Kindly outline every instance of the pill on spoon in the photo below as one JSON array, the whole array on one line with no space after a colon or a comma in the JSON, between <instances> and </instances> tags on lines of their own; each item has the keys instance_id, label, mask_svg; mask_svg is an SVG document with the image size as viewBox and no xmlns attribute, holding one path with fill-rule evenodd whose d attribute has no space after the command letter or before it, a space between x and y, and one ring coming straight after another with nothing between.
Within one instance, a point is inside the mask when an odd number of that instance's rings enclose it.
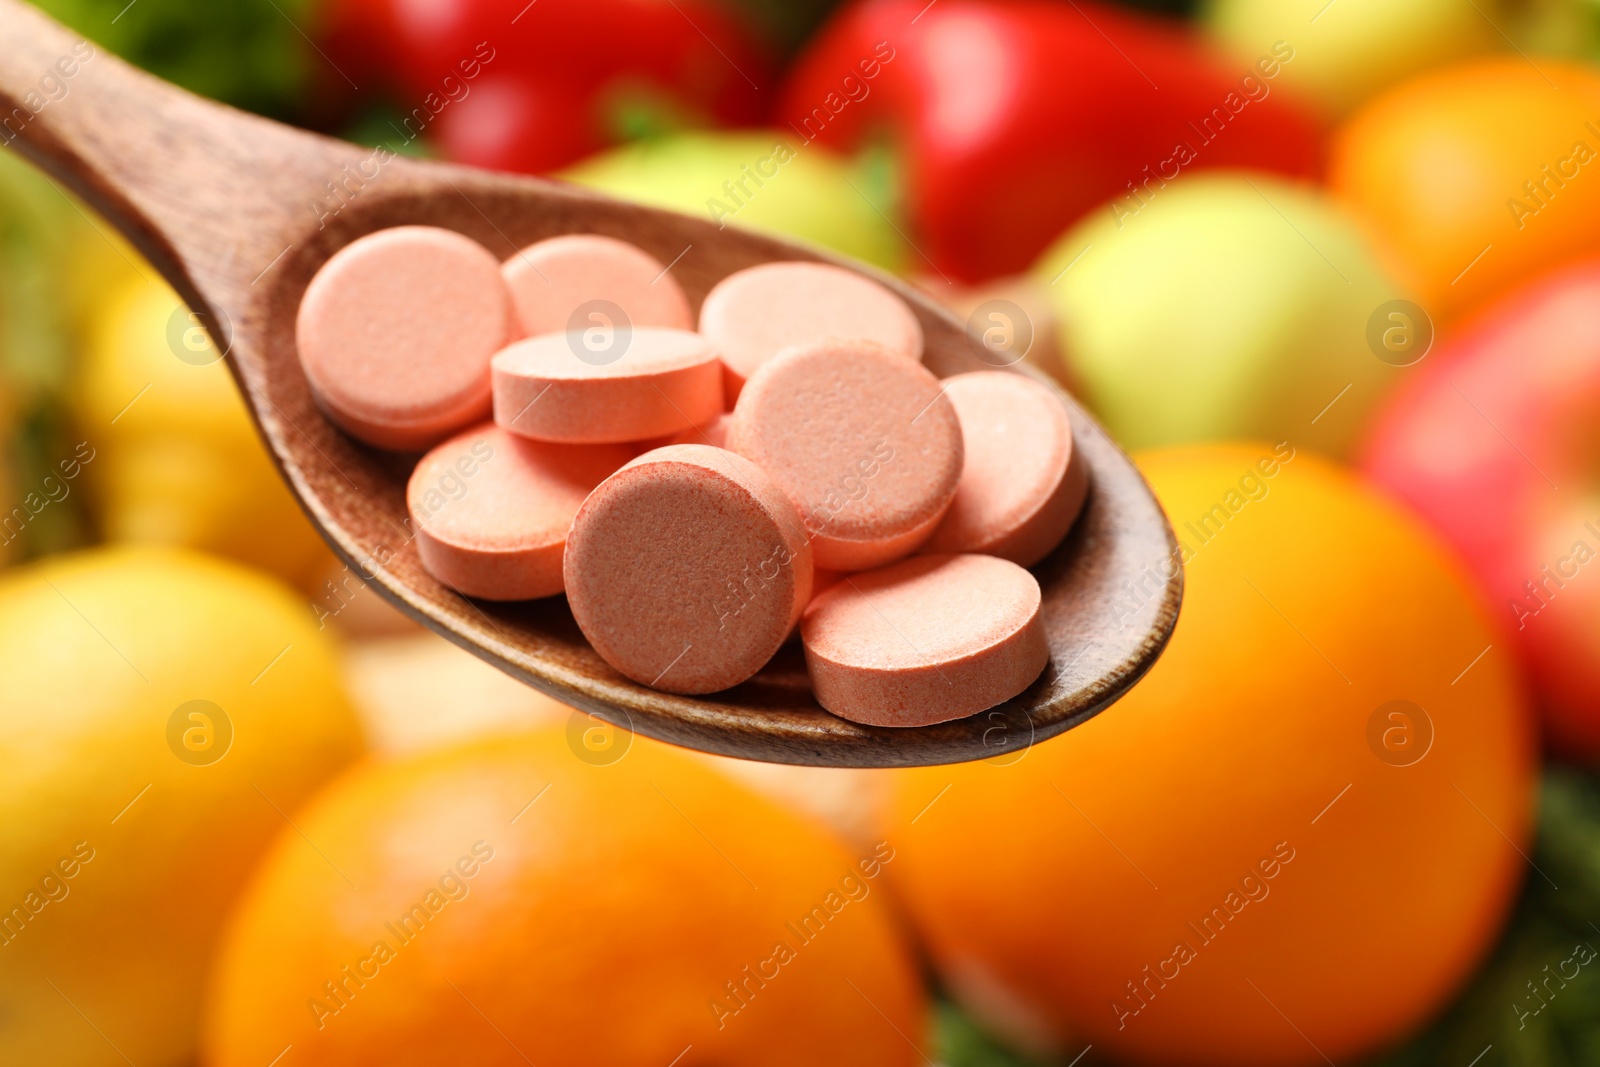
<instances>
[{"instance_id":1,"label":"pill on spoon","mask_svg":"<svg viewBox=\"0 0 1600 1067\"><path fill-rule=\"evenodd\" d=\"M385 449L421 450L486 417L490 407L489 359L510 340L513 320L510 299L494 256L475 242L449 229L404 225L363 236L335 253L313 277L298 307L295 344L314 398L333 421L356 438Z\"/></svg>"},{"instance_id":2,"label":"pill on spoon","mask_svg":"<svg viewBox=\"0 0 1600 1067\"><path fill-rule=\"evenodd\" d=\"M970 716L1017 696L1033 683L1048 663L1049 651L1041 617L1041 591L1031 573L1009 561L986 555L920 555L876 570L850 575L811 602L802 622L802 641L817 702L834 714L859 723L890 727L922 726Z\"/></svg>"},{"instance_id":3,"label":"pill on spoon","mask_svg":"<svg viewBox=\"0 0 1600 1067\"><path fill-rule=\"evenodd\" d=\"M665 265L638 247L618 239L592 234L573 234L547 239L520 250L502 265L502 273L510 291L522 337L596 327L631 325L693 329L693 317L684 293Z\"/></svg>"},{"instance_id":4,"label":"pill on spoon","mask_svg":"<svg viewBox=\"0 0 1600 1067\"><path fill-rule=\"evenodd\" d=\"M998 556L1027 567L1044 558L1063 538L1080 512L1087 493L1087 466L1075 448L1068 411L1049 387L1022 374L998 371L979 371L945 378L942 385L960 420L964 447L964 467L952 505L922 551L937 553L983 553Z\"/></svg>"},{"instance_id":5,"label":"pill on spoon","mask_svg":"<svg viewBox=\"0 0 1600 1067\"><path fill-rule=\"evenodd\" d=\"M787 347L822 340L871 341L912 360L921 361L924 339L919 321L906 303L884 286L849 270L825 264L805 262L776 262L745 269L723 279L707 295L700 310L699 331L710 339L721 354L726 368L728 403L735 403L746 381L764 363Z\"/></svg>"},{"instance_id":6,"label":"pill on spoon","mask_svg":"<svg viewBox=\"0 0 1600 1067\"><path fill-rule=\"evenodd\" d=\"M519 437L487 422L438 445L417 464L407 486L407 502L423 567L436 579L463 594L491 600L515 600L553 596L563 590L563 556L571 522L590 491L632 458L632 450L622 445L567 445L538 442Z\"/></svg>"},{"instance_id":7,"label":"pill on spoon","mask_svg":"<svg viewBox=\"0 0 1600 1067\"><path fill-rule=\"evenodd\" d=\"M763 469L796 505L811 537L818 567L851 572L880 565L914 552L932 533L954 498L963 463L961 430L954 409L931 372L900 354L870 342L822 342L787 350L762 365L747 382L729 422L728 446Z\"/></svg>"},{"instance_id":8,"label":"pill on spoon","mask_svg":"<svg viewBox=\"0 0 1600 1067\"><path fill-rule=\"evenodd\" d=\"M657 449L631 461L598 486L579 509L569 534L564 569L568 602L579 627L599 655L616 670L636 682L679 694L703 694L728 688L754 675L782 645L810 598L813 579L812 553L792 504L758 467L733 453L703 445L677 445Z\"/></svg>"},{"instance_id":9,"label":"pill on spoon","mask_svg":"<svg viewBox=\"0 0 1600 1067\"><path fill-rule=\"evenodd\" d=\"M663 437L712 421L722 409L722 368L716 352L705 338L688 331L652 327L609 329L597 327L590 330L547 334L510 344L491 359L495 421L512 432L535 439L563 443L615 443Z\"/></svg>"}]
</instances>

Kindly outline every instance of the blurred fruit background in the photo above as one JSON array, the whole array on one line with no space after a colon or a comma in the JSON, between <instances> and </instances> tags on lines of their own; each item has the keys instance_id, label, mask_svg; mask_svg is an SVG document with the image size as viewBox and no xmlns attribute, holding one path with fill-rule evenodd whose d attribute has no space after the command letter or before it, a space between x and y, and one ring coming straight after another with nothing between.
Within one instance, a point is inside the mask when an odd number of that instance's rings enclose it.
<instances>
[{"instance_id":1,"label":"blurred fruit background","mask_svg":"<svg viewBox=\"0 0 1600 1067\"><path fill-rule=\"evenodd\" d=\"M1201 0L35 0L98 45L202 95L365 144L558 179L831 248L906 276L1074 390L1141 464L1179 535L1188 595L1170 651L1130 695L1098 719L1016 757L905 773L784 768L673 751L527 690L398 615L327 551L275 475L217 349L163 280L105 223L7 149L0 160L0 1063L176 1067L299 1064L939 1064L950 1067L1359 1064L1536 1067L1600 1064L1600 5L1591 0Z\"/></svg>"}]
</instances>

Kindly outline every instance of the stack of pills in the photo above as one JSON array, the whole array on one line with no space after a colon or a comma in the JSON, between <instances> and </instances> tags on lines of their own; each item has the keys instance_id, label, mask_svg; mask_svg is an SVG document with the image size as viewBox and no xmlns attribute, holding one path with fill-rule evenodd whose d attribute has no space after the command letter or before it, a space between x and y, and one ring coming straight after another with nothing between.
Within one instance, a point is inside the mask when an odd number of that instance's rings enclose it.
<instances>
[{"instance_id":1,"label":"stack of pills","mask_svg":"<svg viewBox=\"0 0 1600 1067\"><path fill-rule=\"evenodd\" d=\"M454 231L409 225L373 233L340 250L314 277L299 309L296 343L311 390L328 417L354 437L387 450L426 451L409 481L408 503L421 562L439 581L467 596L507 601L565 594L578 624L599 655L629 679L673 693L708 694L746 681L798 632L819 704L845 719L882 726L916 726L969 716L1018 695L1048 662L1038 583L1026 569L1049 553L1072 526L1088 489L1066 409L1048 387L1022 375L992 370L938 380L921 365L923 334L912 309L882 285L838 267L806 262L774 262L729 275L706 296L696 322L684 293L661 262L625 242L589 234L543 240L500 264L489 251Z\"/></svg>"}]
</instances>

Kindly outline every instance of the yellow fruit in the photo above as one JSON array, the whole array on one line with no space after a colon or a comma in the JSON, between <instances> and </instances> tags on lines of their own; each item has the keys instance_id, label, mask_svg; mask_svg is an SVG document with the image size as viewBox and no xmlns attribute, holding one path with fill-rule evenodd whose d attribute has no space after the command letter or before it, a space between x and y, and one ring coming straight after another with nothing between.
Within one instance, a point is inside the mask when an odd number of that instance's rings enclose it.
<instances>
[{"instance_id":1,"label":"yellow fruit","mask_svg":"<svg viewBox=\"0 0 1600 1067\"><path fill-rule=\"evenodd\" d=\"M716 132L704 131L633 143L599 154L569 170L561 177L615 196L703 218L799 239L894 271L907 259L906 246L893 225L863 194L874 185L848 161L816 143L794 148L794 138L780 132Z\"/></svg>"},{"instance_id":2,"label":"yellow fruit","mask_svg":"<svg viewBox=\"0 0 1600 1067\"><path fill-rule=\"evenodd\" d=\"M0 581L0 673L5 713L0 730L0 997L0 1063L172 1067L192 1061L202 978L226 910L270 839L284 829L305 796L359 752L359 729L338 684L334 653L304 605L274 581L231 564L178 550L123 548L64 556L12 572Z\"/></svg>"},{"instance_id":3,"label":"yellow fruit","mask_svg":"<svg viewBox=\"0 0 1600 1067\"><path fill-rule=\"evenodd\" d=\"M1186 544L1186 603L1167 652L1131 693L1092 721L1004 766L982 763L898 773L887 834L902 856L889 870L947 983L997 1026L1073 1055L1087 1043L1116 1060L1157 1064L1291 1065L1354 1062L1423 1024L1470 975L1495 936L1526 867L1535 757L1528 709L1506 646L1455 563L1417 525L1330 463L1261 446L1221 445L1144 454L1140 464Z\"/></svg>"},{"instance_id":4,"label":"yellow fruit","mask_svg":"<svg viewBox=\"0 0 1600 1067\"><path fill-rule=\"evenodd\" d=\"M1153 191L1144 202L1095 213L1060 238L1033 270L1035 281L1053 305L1069 376L1118 442L1130 448L1162 447L1200 441L1251 439L1288 440L1339 457L1351 450L1368 413L1404 373L1380 360L1369 346L1368 327L1375 313L1405 292L1388 271L1358 220L1318 189L1263 175L1205 172Z\"/></svg>"},{"instance_id":5,"label":"yellow fruit","mask_svg":"<svg viewBox=\"0 0 1600 1067\"><path fill-rule=\"evenodd\" d=\"M1377 92L1417 72L1499 48L1503 41L1484 12L1461 0L1337 0L1324 6L1324 0L1210 0L1204 20L1208 30L1232 55L1243 72L1280 42L1293 49L1293 58L1282 64L1277 87L1301 95L1332 116L1343 115Z\"/></svg>"},{"instance_id":6,"label":"yellow fruit","mask_svg":"<svg viewBox=\"0 0 1600 1067\"><path fill-rule=\"evenodd\" d=\"M652 1067L760 1064L764 1067L912 1067L921 1063L927 1012L912 958L891 917L882 877L898 861L890 844L849 852L819 830L664 745L633 737L624 749L586 747L579 732L557 727L516 737L491 738L403 762L367 766L342 779L309 808L264 864L230 927L210 994L205 1045L207 1067L265 1067L288 1046L300 1067L479 1065L483 1067Z\"/></svg>"},{"instance_id":7,"label":"yellow fruit","mask_svg":"<svg viewBox=\"0 0 1600 1067\"><path fill-rule=\"evenodd\" d=\"M218 553L267 569L305 585L328 560L329 552L286 489L256 432L227 368L177 296L162 283L131 273L110 291L88 344L78 389L80 431L98 454L87 470L100 499L105 532L110 540L183 546Z\"/></svg>"}]
</instances>

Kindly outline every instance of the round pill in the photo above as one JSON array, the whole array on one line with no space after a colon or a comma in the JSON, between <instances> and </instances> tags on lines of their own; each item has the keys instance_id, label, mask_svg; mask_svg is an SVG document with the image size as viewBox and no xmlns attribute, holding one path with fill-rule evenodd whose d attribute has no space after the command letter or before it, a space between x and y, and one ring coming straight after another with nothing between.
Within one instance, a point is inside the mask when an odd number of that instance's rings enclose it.
<instances>
[{"instance_id":1,"label":"round pill","mask_svg":"<svg viewBox=\"0 0 1600 1067\"><path fill-rule=\"evenodd\" d=\"M878 570L851 575L812 602L801 623L804 651L815 695L822 706L839 717L874 726L920 726L970 716L1012 698L1032 684L1048 663L1049 650L1041 619L1041 592L1030 572L1008 561L985 555L928 555L914 557Z\"/></svg>"},{"instance_id":2,"label":"round pill","mask_svg":"<svg viewBox=\"0 0 1600 1067\"><path fill-rule=\"evenodd\" d=\"M1069 412L1048 387L1020 373L982 371L952 376L942 382L961 424L965 459L954 502L922 551L940 553L983 553L1007 559L1026 567L1043 559L1063 538L1081 509L1087 493L1087 466L1074 447Z\"/></svg>"},{"instance_id":3,"label":"round pill","mask_svg":"<svg viewBox=\"0 0 1600 1067\"><path fill-rule=\"evenodd\" d=\"M812 537L817 566L850 572L878 566L911 553L932 534L954 497L963 464L961 431L954 408L941 391L939 381L921 365L870 342L822 342L785 351L759 368L746 384L730 420L728 446L765 470L797 506Z\"/></svg>"},{"instance_id":4,"label":"round pill","mask_svg":"<svg viewBox=\"0 0 1600 1067\"><path fill-rule=\"evenodd\" d=\"M300 361L316 401L334 422L358 439L382 448L418 450L486 417L490 407L489 359L511 338L512 310L497 260L488 250L455 231L423 226L403 226L368 234L337 251L311 279L297 313L296 340Z\"/></svg>"},{"instance_id":5,"label":"round pill","mask_svg":"<svg viewBox=\"0 0 1600 1067\"><path fill-rule=\"evenodd\" d=\"M870 341L918 362L924 349L921 325L907 304L884 286L844 268L809 262L775 262L749 268L726 277L709 292L701 306L699 331L712 340L726 367L727 400L735 403L744 385L756 369L788 346L823 340Z\"/></svg>"},{"instance_id":6,"label":"round pill","mask_svg":"<svg viewBox=\"0 0 1600 1067\"><path fill-rule=\"evenodd\" d=\"M502 265L502 272L513 302L522 337L594 327L649 326L691 330L694 322L686 296L662 263L644 251L624 241L593 234L573 234L544 240L519 251Z\"/></svg>"},{"instance_id":7,"label":"round pill","mask_svg":"<svg viewBox=\"0 0 1600 1067\"><path fill-rule=\"evenodd\" d=\"M621 445L560 445L522 439L489 422L446 441L425 455L414 470L407 487L407 502L422 565L439 581L465 595L494 600L516 600L552 596L563 591L563 559L569 528L583 501L594 488L632 458L631 450Z\"/></svg>"},{"instance_id":8,"label":"round pill","mask_svg":"<svg viewBox=\"0 0 1600 1067\"><path fill-rule=\"evenodd\" d=\"M722 375L719 359L707 339L688 331L654 327L598 329L544 335L514 343L496 354L491 361L495 421L513 432L539 440L566 443L616 443L668 436L712 421L722 408Z\"/></svg>"},{"instance_id":9,"label":"round pill","mask_svg":"<svg viewBox=\"0 0 1600 1067\"><path fill-rule=\"evenodd\" d=\"M570 605L578 625L600 656L629 679L671 692L698 695L728 688L754 675L781 646L810 598L813 576L812 554L792 505L758 467L732 453L700 444L661 447L633 460L601 484L584 503L573 522L565 559L565 582Z\"/></svg>"}]
</instances>

